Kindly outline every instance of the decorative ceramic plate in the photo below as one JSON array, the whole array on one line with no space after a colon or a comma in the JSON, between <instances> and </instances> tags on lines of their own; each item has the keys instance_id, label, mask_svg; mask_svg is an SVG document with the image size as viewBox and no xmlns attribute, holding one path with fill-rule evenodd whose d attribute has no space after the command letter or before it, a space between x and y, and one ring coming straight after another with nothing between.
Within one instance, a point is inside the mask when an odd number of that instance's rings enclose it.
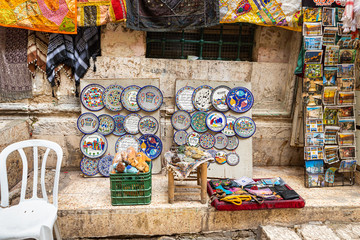
<instances>
[{"instance_id":1,"label":"decorative ceramic plate","mask_svg":"<svg viewBox=\"0 0 360 240\"><path fill-rule=\"evenodd\" d=\"M237 136L230 136L232 137L228 137L228 143L226 147L227 150L234 150L238 147L239 143L239 138L238 140Z\"/></svg>"},{"instance_id":2,"label":"decorative ceramic plate","mask_svg":"<svg viewBox=\"0 0 360 240\"><path fill-rule=\"evenodd\" d=\"M99 121L99 125L98 132L104 135L105 136L111 134L115 129L115 122L113 118L109 115L105 114L103 114L98 117Z\"/></svg>"},{"instance_id":3,"label":"decorative ceramic plate","mask_svg":"<svg viewBox=\"0 0 360 240\"><path fill-rule=\"evenodd\" d=\"M144 152L149 158L153 160L154 159L158 157L161 154L162 150L162 143L159 137L155 135L151 134L145 134L147 135L142 135L139 139L140 147L140 151Z\"/></svg>"},{"instance_id":4,"label":"decorative ceramic plate","mask_svg":"<svg viewBox=\"0 0 360 240\"><path fill-rule=\"evenodd\" d=\"M234 112L242 113L246 112L252 108L254 101L253 93L252 95L251 91L246 88L242 87L237 87L232 89L231 89L227 96L227 98L226 102L231 110L236 111Z\"/></svg>"},{"instance_id":5,"label":"decorative ceramic plate","mask_svg":"<svg viewBox=\"0 0 360 240\"><path fill-rule=\"evenodd\" d=\"M116 142L115 147L115 152L120 152L125 151L130 147L134 147L134 148L137 152L141 149L140 148L139 142L137 137L132 135L124 135L120 137L119 138Z\"/></svg>"},{"instance_id":6,"label":"decorative ceramic plate","mask_svg":"<svg viewBox=\"0 0 360 240\"><path fill-rule=\"evenodd\" d=\"M229 108L226 102L227 95L230 90L232 90L228 87L223 85L215 88L212 92L210 99L213 106L216 110L223 112L225 112L229 110Z\"/></svg>"},{"instance_id":7,"label":"decorative ceramic plate","mask_svg":"<svg viewBox=\"0 0 360 240\"><path fill-rule=\"evenodd\" d=\"M115 124L115 131L114 129L113 134L117 136L121 136L125 134L126 134L126 132L124 128L124 122L125 116L118 114L120 115L117 115L113 116L113 117Z\"/></svg>"},{"instance_id":8,"label":"decorative ceramic plate","mask_svg":"<svg viewBox=\"0 0 360 240\"><path fill-rule=\"evenodd\" d=\"M158 132L159 124L155 117L149 116L145 116L141 118L138 124L138 127L141 134L156 134L157 130Z\"/></svg>"},{"instance_id":9,"label":"decorative ceramic plate","mask_svg":"<svg viewBox=\"0 0 360 240\"><path fill-rule=\"evenodd\" d=\"M121 103L121 94L124 88L122 86L118 85L109 85L105 90L103 96L103 102L106 108L111 111L120 111L124 108L123 107Z\"/></svg>"},{"instance_id":10,"label":"decorative ceramic plate","mask_svg":"<svg viewBox=\"0 0 360 240\"><path fill-rule=\"evenodd\" d=\"M254 121L251 118L247 117L241 117L237 119L234 125L234 129L237 135L243 138L248 138L252 136L255 133L256 129L256 125Z\"/></svg>"},{"instance_id":11,"label":"decorative ceramic plate","mask_svg":"<svg viewBox=\"0 0 360 240\"><path fill-rule=\"evenodd\" d=\"M192 132L187 135L187 139L186 142L188 146L192 146L196 147L199 146L200 138L200 134L196 132Z\"/></svg>"},{"instance_id":12,"label":"decorative ceramic plate","mask_svg":"<svg viewBox=\"0 0 360 240\"><path fill-rule=\"evenodd\" d=\"M99 126L99 120L98 118L95 114L88 112L80 115L77 121L77 126L80 131L85 134L90 134L96 132Z\"/></svg>"},{"instance_id":13,"label":"decorative ceramic plate","mask_svg":"<svg viewBox=\"0 0 360 240\"><path fill-rule=\"evenodd\" d=\"M162 92L158 88L154 86L149 85L142 88L141 88L137 95L137 103L139 107L143 110L147 112L151 112L155 111L160 108L163 102L163 97Z\"/></svg>"},{"instance_id":14,"label":"decorative ceramic plate","mask_svg":"<svg viewBox=\"0 0 360 240\"><path fill-rule=\"evenodd\" d=\"M86 157L85 157L81 160L80 165L80 169L84 175L91 176L93 176L99 173L98 168L98 164L99 160L98 158L94 159Z\"/></svg>"},{"instance_id":15,"label":"decorative ceramic plate","mask_svg":"<svg viewBox=\"0 0 360 240\"><path fill-rule=\"evenodd\" d=\"M185 130L189 128L191 123L191 118L190 114L185 111L181 110L180 111L176 111L172 116L171 121L173 127L177 130Z\"/></svg>"},{"instance_id":16,"label":"decorative ceramic plate","mask_svg":"<svg viewBox=\"0 0 360 240\"><path fill-rule=\"evenodd\" d=\"M228 153L226 156L226 162L231 166L235 166L239 164L240 160L240 158L238 154L236 153Z\"/></svg>"},{"instance_id":17,"label":"decorative ceramic plate","mask_svg":"<svg viewBox=\"0 0 360 240\"><path fill-rule=\"evenodd\" d=\"M191 126L194 131L202 133L207 131L208 129L208 127L206 125L206 118L208 114L206 112L198 111L193 114L191 118Z\"/></svg>"},{"instance_id":18,"label":"decorative ceramic plate","mask_svg":"<svg viewBox=\"0 0 360 240\"><path fill-rule=\"evenodd\" d=\"M236 134L234 130L234 126L235 122L237 119L236 117L232 116L227 116L226 119L227 123L226 127L222 130L222 134L223 132L226 136L230 137L231 136L235 136Z\"/></svg>"},{"instance_id":19,"label":"decorative ceramic plate","mask_svg":"<svg viewBox=\"0 0 360 240\"><path fill-rule=\"evenodd\" d=\"M205 149L209 149L213 147L215 143L215 140L214 136L210 133L205 133L201 135L199 141L200 146Z\"/></svg>"},{"instance_id":20,"label":"decorative ceramic plate","mask_svg":"<svg viewBox=\"0 0 360 240\"><path fill-rule=\"evenodd\" d=\"M222 133L219 133L214 136L215 140L215 142L214 147L218 149L225 149L228 144L228 139L226 135Z\"/></svg>"},{"instance_id":21,"label":"decorative ceramic plate","mask_svg":"<svg viewBox=\"0 0 360 240\"><path fill-rule=\"evenodd\" d=\"M92 158L96 158L100 157L105 154L106 151L108 146L108 143L105 137L101 134L97 132L94 133L89 135L84 135L81 140L80 143L80 149L83 154L87 157Z\"/></svg>"},{"instance_id":22,"label":"decorative ceramic plate","mask_svg":"<svg viewBox=\"0 0 360 240\"><path fill-rule=\"evenodd\" d=\"M205 85L204 85L195 89L193 94L192 97L192 101L195 108L200 111L208 111L212 109L211 99L210 99L213 89L212 87Z\"/></svg>"},{"instance_id":23,"label":"decorative ceramic plate","mask_svg":"<svg viewBox=\"0 0 360 240\"><path fill-rule=\"evenodd\" d=\"M112 163L114 156L108 155L107 155L103 157L98 161L98 170L103 176L108 177L110 176L110 167L112 164Z\"/></svg>"},{"instance_id":24,"label":"decorative ceramic plate","mask_svg":"<svg viewBox=\"0 0 360 240\"><path fill-rule=\"evenodd\" d=\"M218 151L216 154L215 158L215 162L222 165L223 164L225 164L227 160L226 157L227 153L226 155L226 152L222 151Z\"/></svg>"},{"instance_id":25,"label":"decorative ceramic plate","mask_svg":"<svg viewBox=\"0 0 360 240\"><path fill-rule=\"evenodd\" d=\"M178 90L178 91L176 95L176 104L179 109L182 110L186 111L190 113L195 111L194 104L193 106L192 100L192 96L194 92L195 88L194 88L190 86L186 86Z\"/></svg>"},{"instance_id":26,"label":"decorative ceramic plate","mask_svg":"<svg viewBox=\"0 0 360 240\"><path fill-rule=\"evenodd\" d=\"M136 112L140 110L140 108L137 102L137 95L140 90L140 87L135 85L132 85L127 87L122 91L121 96L121 102L124 108L129 111L134 112Z\"/></svg>"},{"instance_id":27,"label":"decorative ceramic plate","mask_svg":"<svg viewBox=\"0 0 360 240\"><path fill-rule=\"evenodd\" d=\"M186 144L187 140L187 136L188 136L187 132L183 130L181 130L174 133L174 141L177 145L181 146Z\"/></svg>"},{"instance_id":28,"label":"decorative ceramic plate","mask_svg":"<svg viewBox=\"0 0 360 240\"><path fill-rule=\"evenodd\" d=\"M141 118L141 116L135 113L132 113L127 115L124 120L124 128L127 133L134 134L134 135L139 133L139 122Z\"/></svg>"},{"instance_id":29,"label":"decorative ceramic plate","mask_svg":"<svg viewBox=\"0 0 360 240\"><path fill-rule=\"evenodd\" d=\"M207 115L206 120L206 126L212 131L216 132L220 132L225 128L227 120L224 114L220 112L211 112Z\"/></svg>"},{"instance_id":30,"label":"decorative ceramic plate","mask_svg":"<svg viewBox=\"0 0 360 240\"><path fill-rule=\"evenodd\" d=\"M93 111L98 111L104 108L104 104L102 100L103 96L103 93L105 89L104 87L98 84L89 84L82 90L80 98L83 105L86 109Z\"/></svg>"},{"instance_id":31,"label":"decorative ceramic plate","mask_svg":"<svg viewBox=\"0 0 360 240\"><path fill-rule=\"evenodd\" d=\"M216 156L217 150L213 149L210 149L206 151L212 156L210 157L214 158L211 162L211 163L215 162L215 158Z\"/></svg>"}]
</instances>

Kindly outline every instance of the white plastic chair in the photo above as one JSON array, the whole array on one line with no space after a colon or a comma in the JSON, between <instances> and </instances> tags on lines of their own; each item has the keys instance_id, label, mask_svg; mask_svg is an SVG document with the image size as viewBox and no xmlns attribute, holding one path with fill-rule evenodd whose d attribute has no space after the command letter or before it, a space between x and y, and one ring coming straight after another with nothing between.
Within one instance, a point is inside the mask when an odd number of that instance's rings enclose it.
<instances>
[{"instance_id":1,"label":"white plastic chair","mask_svg":"<svg viewBox=\"0 0 360 240\"><path fill-rule=\"evenodd\" d=\"M20 239L33 238L41 240L53 240L53 227L54 227L56 238L61 239L59 229L57 224L58 194L58 189L60 170L63 154L61 147L56 143L50 141L34 139L15 143L8 146L0 153L0 183L1 193L0 216L0 239ZM20 198L20 204L9 207L9 193L6 166L6 162L8 155L17 150L20 154L23 165L21 193ZM47 158L50 150L54 150L57 157L56 169L53 190L53 204L49 203L45 187L45 170ZM26 189L27 185L28 167L27 159L23 149L28 147L33 147L34 169L33 188L32 197L29 199L25 199ZM41 184L42 198L37 197L38 175L38 164L39 166L38 151L39 146L47 148L44 155L41 168Z\"/></svg>"}]
</instances>

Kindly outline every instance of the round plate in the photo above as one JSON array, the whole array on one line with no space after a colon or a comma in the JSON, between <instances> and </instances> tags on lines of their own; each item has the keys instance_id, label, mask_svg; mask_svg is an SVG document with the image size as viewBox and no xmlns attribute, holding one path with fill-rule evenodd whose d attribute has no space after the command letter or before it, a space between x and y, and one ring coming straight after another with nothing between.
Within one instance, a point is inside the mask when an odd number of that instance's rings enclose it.
<instances>
[{"instance_id":1,"label":"round plate","mask_svg":"<svg viewBox=\"0 0 360 240\"><path fill-rule=\"evenodd\" d=\"M194 88L190 86L186 86L178 90L178 91L176 95L176 104L179 109L182 110L186 111L190 113L195 111L194 104L193 106L192 100L192 96L194 92L195 88Z\"/></svg>"},{"instance_id":2,"label":"round plate","mask_svg":"<svg viewBox=\"0 0 360 240\"><path fill-rule=\"evenodd\" d=\"M226 163L226 154L227 156L226 152L222 151L218 151L216 154L215 158L215 162L221 165Z\"/></svg>"},{"instance_id":3,"label":"round plate","mask_svg":"<svg viewBox=\"0 0 360 240\"><path fill-rule=\"evenodd\" d=\"M81 102L86 109L93 111L98 111L104 108L104 104L102 100L103 94L103 93L105 89L104 87L98 84L88 84L82 91L80 96Z\"/></svg>"},{"instance_id":4,"label":"round plate","mask_svg":"<svg viewBox=\"0 0 360 240\"><path fill-rule=\"evenodd\" d=\"M188 146L192 146L196 147L199 146L200 138L200 134L196 132L192 132L187 135L187 139L186 142Z\"/></svg>"},{"instance_id":5,"label":"round plate","mask_svg":"<svg viewBox=\"0 0 360 240\"><path fill-rule=\"evenodd\" d=\"M212 112L208 114L206 118L206 126L212 131L216 132L220 132L225 128L227 120L224 114L220 112Z\"/></svg>"},{"instance_id":6,"label":"round plate","mask_svg":"<svg viewBox=\"0 0 360 240\"><path fill-rule=\"evenodd\" d=\"M217 151L218 150L213 149L210 149L206 151L211 155L211 157L215 159ZM212 163L216 160L214 160L210 162L212 162Z\"/></svg>"},{"instance_id":7,"label":"round plate","mask_svg":"<svg viewBox=\"0 0 360 240\"><path fill-rule=\"evenodd\" d=\"M121 96L121 102L124 108L129 111L134 112L136 112L140 110L140 108L137 102L137 95L140 90L140 87L135 85L132 85L127 87L122 91Z\"/></svg>"},{"instance_id":8,"label":"round plate","mask_svg":"<svg viewBox=\"0 0 360 240\"><path fill-rule=\"evenodd\" d=\"M231 166L235 166L239 164L240 160L240 158L238 154L236 153L228 153L226 156L226 162Z\"/></svg>"},{"instance_id":9,"label":"round plate","mask_svg":"<svg viewBox=\"0 0 360 240\"><path fill-rule=\"evenodd\" d=\"M120 111L124 108L123 107L121 103L121 94L124 88L122 86L118 85L109 85L105 90L103 94L103 101L105 108L106 108L111 111Z\"/></svg>"},{"instance_id":10,"label":"round plate","mask_svg":"<svg viewBox=\"0 0 360 240\"><path fill-rule=\"evenodd\" d=\"M98 117L99 121L99 125L98 132L104 135L105 136L111 134L115 129L115 122L113 118L109 115L105 114L103 114Z\"/></svg>"},{"instance_id":11,"label":"round plate","mask_svg":"<svg viewBox=\"0 0 360 240\"><path fill-rule=\"evenodd\" d=\"M112 163L114 156L108 155L107 155L103 157L98 161L98 170L103 176L108 177L110 176L110 167L112 164Z\"/></svg>"},{"instance_id":12,"label":"round plate","mask_svg":"<svg viewBox=\"0 0 360 240\"><path fill-rule=\"evenodd\" d=\"M216 110L223 112L225 112L229 110L229 108L226 102L227 95L230 90L232 90L228 87L223 85L215 88L212 92L210 99L213 106Z\"/></svg>"},{"instance_id":13,"label":"round plate","mask_svg":"<svg viewBox=\"0 0 360 240\"><path fill-rule=\"evenodd\" d=\"M157 87L148 85L141 88L137 95L137 103L139 107L143 110L147 112L151 112L155 111L160 108L163 102L163 96L161 91Z\"/></svg>"},{"instance_id":14,"label":"round plate","mask_svg":"<svg viewBox=\"0 0 360 240\"><path fill-rule=\"evenodd\" d=\"M232 137L228 137L228 143L226 147L227 150L234 150L238 147L239 143L239 138L238 140L237 136L230 136Z\"/></svg>"},{"instance_id":15,"label":"round plate","mask_svg":"<svg viewBox=\"0 0 360 240\"><path fill-rule=\"evenodd\" d=\"M226 135L222 133L219 133L214 136L215 140L215 142L214 147L218 149L225 149L228 144L228 139Z\"/></svg>"},{"instance_id":16,"label":"round plate","mask_svg":"<svg viewBox=\"0 0 360 240\"><path fill-rule=\"evenodd\" d=\"M211 110L213 106L212 106L210 98L213 90L213 88L209 86L205 85L204 85L195 89L193 94L192 97L192 101L195 108L200 111L206 111L204 112Z\"/></svg>"},{"instance_id":17,"label":"round plate","mask_svg":"<svg viewBox=\"0 0 360 240\"><path fill-rule=\"evenodd\" d=\"M158 121L155 118L151 116L145 116L141 118L138 124L138 127L141 134L156 134L157 130L158 132L159 125Z\"/></svg>"},{"instance_id":18,"label":"round plate","mask_svg":"<svg viewBox=\"0 0 360 240\"><path fill-rule=\"evenodd\" d=\"M234 124L237 119L236 117L232 116L227 116L226 119L227 123L226 127L222 130L222 134L223 132L226 136L230 137L231 136L235 136L236 134L234 130Z\"/></svg>"},{"instance_id":19,"label":"round plate","mask_svg":"<svg viewBox=\"0 0 360 240\"><path fill-rule=\"evenodd\" d=\"M88 176L93 176L99 173L98 169L98 165L99 159L94 159L86 157L85 157L81 160L80 165L80 169L82 172L84 174Z\"/></svg>"},{"instance_id":20,"label":"round plate","mask_svg":"<svg viewBox=\"0 0 360 240\"><path fill-rule=\"evenodd\" d=\"M256 129L256 125L254 121L251 118L247 117L241 117L237 119L234 125L234 129L237 135L243 138L248 138L252 136L255 133Z\"/></svg>"},{"instance_id":21,"label":"round plate","mask_svg":"<svg viewBox=\"0 0 360 240\"><path fill-rule=\"evenodd\" d=\"M141 116L135 113L131 113L126 116L124 120L124 128L127 133L134 134L134 135L139 133L139 122L141 118Z\"/></svg>"},{"instance_id":22,"label":"round plate","mask_svg":"<svg viewBox=\"0 0 360 240\"><path fill-rule=\"evenodd\" d=\"M208 129L208 127L206 125L206 121L207 113L205 112L199 111L194 113L191 118L191 126L194 131L202 133L207 131Z\"/></svg>"},{"instance_id":23,"label":"round plate","mask_svg":"<svg viewBox=\"0 0 360 240\"><path fill-rule=\"evenodd\" d=\"M81 140L80 143L80 149L83 154L87 157L92 158L96 158L100 157L105 154L106 151L108 146L108 143L105 137L101 134L97 132L94 133L89 135L84 135Z\"/></svg>"},{"instance_id":24,"label":"round plate","mask_svg":"<svg viewBox=\"0 0 360 240\"><path fill-rule=\"evenodd\" d=\"M226 102L230 109L236 112L241 113L247 112L253 106L254 100L253 93L252 95L251 91L246 88L242 87L237 87L232 89L231 89L227 96Z\"/></svg>"},{"instance_id":25,"label":"round plate","mask_svg":"<svg viewBox=\"0 0 360 240\"><path fill-rule=\"evenodd\" d=\"M191 123L191 118L190 114L185 111L181 110L180 111L176 111L172 116L171 121L173 127L177 130L185 130L189 128Z\"/></svg>"},{"instance_id":26,"label":"round plate","mask_svg":"<svg viewBox=\"0 0 360 240\"><path fill-rule=\"evenodd\" d=\"M187 135L188 135L186 131L182 130L175 132L175 133L173 138L175 143L180 146L185 145L187 141Z\"/></svg>"},{"instance_id":27,"label":"round plate","mask_svg":"<svg viewBox=\"0 0 360 240\"><path fill-rule=\"evenodd\" d=\"M139 142L137 137L132 135L124 135L120 137L119 137L117 141L116 140L115 148L115 152L121 152L125 151L130 147L134 147L134 149L138 152L140 149Z\"/></svg>"},{"instance_id":28,"label":"round plate","mask_svg":"<svg viewBox=\"0 0 360 240\"><path fill-rule=\"evenodd\" d=\"M205 149L209 149L213 147L215 143L215 140L214 136L210 133L205 133L201 135L199 141L200 146Z\"/></svg>"},{"instance_id":29,"label":"round plate","mask_svg":"<svg viewBox=\"0 0 360 240\"><path fill-rule=\"evenodd\" d=\"M117 115L113 116L113 117L115 124L115 131L114 129L113 134L117 136L121 136L125 134L126 134L126 132L124 128L124 122L125 116L118 114L120 115Z\"/></svg>"},{"instance_id":30,"label":"round plate","mask_svg":"<svg viewBox=\"0 0 360 240\"><path fill-rule=\"evenodd\" d=\"M88 112L80 115L77 121L77 126L80 131L85 134L90 134L96 132L99 126L99 120L98 118L95 114Z\"/></svg>"},{"instance_id":31,"label":"round plate","mask_svg":"<svg viewBox=\"0 0 360 240\"><path fill-rule=\"evenodd\" d=\"M162 143L159 137L155 135L151 134L145 134L147 135L142 135L139 139L140 147L140 151L144 152L149 158L153 160L154 159L158 157L161 154L162 150Z\"/></svg>"}]
</instances>

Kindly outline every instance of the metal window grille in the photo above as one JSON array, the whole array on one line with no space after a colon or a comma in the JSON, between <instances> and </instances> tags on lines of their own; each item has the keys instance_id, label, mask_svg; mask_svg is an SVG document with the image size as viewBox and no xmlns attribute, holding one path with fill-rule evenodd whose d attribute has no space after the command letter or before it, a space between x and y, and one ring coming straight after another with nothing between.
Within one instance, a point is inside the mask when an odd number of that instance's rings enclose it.
<instances>
[{"instance_id":1,"label":"metal window grille","mask_svg":"<svg viewBox=\"0 0 360 240\"><path fill-rule=\"evenodd\" d=\"M147 32L147 41L146 58L153 58L180 59L185 59L189 56L196 56L200 59L207 60L243 61L252 61L252 54L254 43L254 39L255 25L242 23L236 24L224 24L209 28L204 28L199 30L176 32Z\"/></svg>"}]
</instances>

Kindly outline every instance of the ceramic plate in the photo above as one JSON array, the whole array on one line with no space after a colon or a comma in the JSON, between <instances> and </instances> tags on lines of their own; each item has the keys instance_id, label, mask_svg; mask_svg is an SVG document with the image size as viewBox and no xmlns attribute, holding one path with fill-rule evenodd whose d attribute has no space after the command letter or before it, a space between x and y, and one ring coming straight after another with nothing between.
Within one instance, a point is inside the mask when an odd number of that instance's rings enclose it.
<instances>
[{"instance_id":1,"label":"ceramic plate","mask_svg":"<svg viewBox=\"0 0 360 240\"><path fill-rule=\"evenodd\" d=\"M112 164L112 163L114 156L108 155L107 155L103 157L98 161L98 169L99 173L106 177L109 177L110 175L110 167Z\"/></svg>"},{"instance_id":2,"label":"ceramic plate","mask_svg":"<svg viewBox=\"0 0 360 240\"><path fill-rule=\"evenodd\" d=\"M137 95L140 90L140 87L135 85L132 85L127 87L122 91L121 96L121 102L124 108L129 111L134 112L136 112L140 110L140 108L137 102Z\"/></svg>"},{"instance_id":3,"label":"ceramic plate","mask_svg":"<svg viewBox=\"0 0 360 240\"><path fill-rule=\"evenodd\" d=\"M96 158L100 157L105 154L106 151L108 146L108 143L105 137L101 134L97 132L94 133L89 135L84 135L81 140L80 143L80 149L85 156L91 158Z\"/></svg>"},{"instance_id":4,"label":"ceramic plate","mask_svg":"<svg viewBox=\"0 0 360 240\"><path fill-rule=\"evenodd\" d=\"M196 147L199 146L200 138L200 134L196 132L192 132L187 135L187 139L186 141L188 146L192 146Z\"/></svg>"},{"instance_id":5,"label":"ceramic plate","mask_svg":"<svg viewBox=\"0 0 360 240\"><path fill-rule=\"evenodd\" d=\"M252 95L251 91L246 88L242 87L237 87L232 89L231 89L227 96L226 102L230 109L236 112L241 113L247 112L253 106L254 100L253 93Z\"/></svg>"},{"instance_id":6,"label":"ceramic plate","mask_svg":"<svg viewBox=\"0 0 360 240\"><path fill-rule=\"evenodd\" d=\"M214 136L210 133L205 133L201 135L199 141L200 146L205 149L209 149L213 147L215 143L215 140Z\"/></svg>"},{"instance_id":7,"label":"ceramic plate","mask_svg":"<svg viewBox=\"0 0 360 240\"><path fill-rule=\"evenodd\" d=\"M105 108L106 108L111 111L121 111L123 108L121 102L121 94L124 88L122 86L118 85L109 85L105 90L103 96L103 101Z\"/></svg>"},{"instance_id":8,"label":"ceramic plate","mask_svg":"<svg viewBox=\"0 0 360 240\"><path fill-rule=\"evenodd\" d=\"M176 95L176 104L179 109L182 110L186 111L190 113L195 111L194 104L193 106L192 100L192 96L194 92L195 88L194 88L190 86L186 86L178 90L178 91Z\"/></svg>"},{"instance_id":9,"label":"ceramic plate","mask_svg":"<svg viewBox=\"0 0 360 240\"><path fill-rule=\"evenodd\" d=\"M185 130L189 128L191 123L191 118L190 114L185 111L181 110L180 111L176 111L172 116L171 121L173 127L177 130Z\"/></svg>"},{"instance_id":10,"label":"ceramic plate","mask_svg":"<svg viewBox=\"0 0 360 240\"><path fill-rule=\"evenodd\" d=\"M98 164L99 160L98 158L94 159L86 157L85 157L81 160L80 165L80 169L82 172L84 174L88 176L93 176L99 173L98 168Z\"/></svg>"},{"instance_id":11,"label":"ceramic plate","mask_svg":"<svg viewBox=\"0 0 360 240\"><path fill-rule=\"evenodd\" d=\"M216 132L220 132L225 128L227 120L224 114L220 112L212 112L208 114L206 118L206 126L212 131Z\"/></svg>"},{"instance_id":12,"label":"ceramic plate","mask_svg":"<svg viewBox=\"0 0 360 240\"><path fill-rule=\"evenodd\" d=\"M226 127L222 130L222 134L223 132L226 136L230 137L231 136L235 136L236 134L234 130L234 124L237 119L236 117L232 116L227 116L226 119L227 123Z\"/></svg>"},{"instance_id":13,"label":"ceramic plate","mask_svg":"<svg viewBox=\"0 0 360 240\"><path fill-rule=\"evenodd\" d=\"M99 120L97 116L95 114L91 113L87 112L89 113L84 113L80 115L77 121L77 126L80 131L85 134L90 134L96 132L99 126Z\"/></svg>"},{"instance_id":14,"label":"ceramic plate","mask_svg":"<svg viewBox=\"0 0 360 240\"><path fill-rule=\"evenodd\" d=\"M154 159L158 157L161 154L162 150L162 143L159 137L155 135L151 134L145 134L147 135L142 135L139 139L140 147L140 151L144 152L149 158L153 160Z\"/></svg>"},{"instance_id":15,"label":"ceramic plate","mask_svg":"<svg viewBox=\"0 0 360 240\"><path fill-rule=\"evenodd\" d=\"M216 157L217 150L213 149L210 149L206 151L212 156L210 157L214 158L211 162L212 164L215 160L215 156Z\"/></svg>"},{"instance_id":16,"label":"ceramic plate","mask_svg":"<svg viewBox=\"0 0 360 240\"><path fill-rule=\"evenodd\" d=\"M150 86L145 86L141 88L137 95L137 103L139 107L143 110L147 112L151 112L155 111L160 108L163 102L163 96L161 91L157 87L148 85Z\"/></svg>"},{"instance_id":17,"label":"ceramic plate","mask_svg":"<svg viewBox=\"0 0 360 240\"><path fill-rule=\"evenodd\" d=\"M175 132L174 135L174 141L177 145L181 146L186 144L187 140L187 135L188 135L186 131L182 130Z\"/></svg>"},{"instance_id":18,"label":"ceramic plate","mask_svg":"<svg viewBox=\"0 0 360 240\"><path fill-rule=\"evenodd\" d=\"M134 147L134 149L138 152L140 149L139 142L137 137L132 135L124 135L120 137L119 137L115 145L115 152L120 152L125 151L130 147Z\"/></svg>"},{"instance_id":19,"label":"ceramic plate","mask_svg":"<svg viewBox=\"0 0 360 240\"><path fill-rule=\"evenodd\" d=\"M254 121L251 118L247 117L241 117L237 119L234 125L234 129L237 135L243 138L248 138L252 136L255 133L256 129L256 125Z\"/></svg>"},{"instance_id":20,"label":"ceramic plate","mask_svg":"<svg viewBox=\"0 0 360 240\"><path fill-rule=\"evenodd\" d=\"M145 116L141 118L138 124L138 127L141 134L156 134L157 130L158 132L159 125L158 121L155 118L151 116Z\"/></svg>"},{"instance_id":21,"label":"ceramic plate","mask_svg":"<svg viewBox=\"0 0 360 240\"><path fill-rule=\"evenodd\" d=\"M135 113L132 113L127 115L124 120L124 128L127 133L134 134L134 135L139 133L139 122L141 118L141 116Z\"/></svg>"},{"instance_id":22,"label":"ceramic plate","mask_svg":"<svg viewBox=\"0 0 360 240\"><path fill-rule=\"evenodd\" d=\"M208 129L208 127L206 125L206 120L207 114L206 112L198 111L193 114L191 118L191 126L194 131L202 133L207 131Z\"/></svg>"},{"instance_id":23,"label":"ceramic plate","mask_svg":"<svg viewBox=\"0 0 360 240\"><path fill-rule=\"evenodd\" d=\"M104 135L105 136L111 134L115 129L115 122L113 118L109 115L105 114L103 114L98 117L99 121L99 125L98 132Z\"/></svg>"},{"instance_id":24,"label":"ceramic plate","mask_svg":"<svg viewBox=\"0 0 360 240\"><path fill-rule=\"evenodd\" d=\"M218 149L225 149L228 144L228 139L226 135L222 133L219 133L214 136L215 140L215 142L214 147Z\"/></svg>"},{"instance_id":25,"label":"ceramic plate","mask_svg":"<svg viewBox=\"0 0 360 240\"><path fill-rule=\"evenodd\" d=\"M227 153L226 155L226 152L222 151L218 151L216 154L215 158L215 162L222 165L223 164L225 164L227 160L226 157Z\"/></svg>"},{"instance_id":26,"label":"ceramic plate","mask_svg":"<svg viewBox=\"0 0 360 240\"><path fill-rule=\"evenodd\" d=\"M120 115L117 115L113 116L113 117L115 124L115 131L114 129L113 134L117 136L121 136L125 134L126 134L126 132L124 128L124 122L125 116L118 114Z\"/></svg>"},{"instance_id":27,"label":"ceramic plate","mask_svg":"<svg viewBox=\"0 0 360 240\"><path fill-rule=\"evenodd\" d=\"M82 90L80 98L83 105L86 109L93 111L98 111L104 108L104 104L102 100L103 96L103 93L105 89L104 87L98 84L89 84Z\"/></svg>"},{"instance_id":28,"label":"ceramic plate","mask_svg":"<svg viewBox=\"0 0 360 240\"><path fill-rule=\"evenodd\" d=\"M223 112L225 112L229 110L229 108L226 102L227 95L230 90L230 88L222 85L215 88L212 92L210 99L213 106L216 110Z\"/></svg>"},{"instance_id":29,"label":"ceramic plate","mask_svg":"<svg viewBox=\"0 0 360 240\"><path fill-rule=\"evenodd\" d=\"M239 164L240 160L240 158L238 154L236 153L228 153L226 156L226 162L231 166L235 166Z\"/></svg>"},{"instance_id":30,"label":"ceramic plate","mask_svg":"<svg viewBox=\"0 0 360 240\"><path fill-rule=\"evenodd\" d=\"M212 106L210 98L213 90L213 88L209 86L205 85L204 85L195 89L193 94L192 97L192 101L195 108L200 111L206 111L204 112L211 110L213 106Z\"/></svg>"},{"instance_id":31,"label":"ceramic plate","mask_svg":"<svg viewBox=\"0 0 360 240\"><path fill-rule=\"evenodd\" d=\"M239 138L238 140L237 136L230 136L232 137L228 137L228 143L226 147L227 150L234 150L238 147L239 143Z\"/></svg>"}]
</instances>

